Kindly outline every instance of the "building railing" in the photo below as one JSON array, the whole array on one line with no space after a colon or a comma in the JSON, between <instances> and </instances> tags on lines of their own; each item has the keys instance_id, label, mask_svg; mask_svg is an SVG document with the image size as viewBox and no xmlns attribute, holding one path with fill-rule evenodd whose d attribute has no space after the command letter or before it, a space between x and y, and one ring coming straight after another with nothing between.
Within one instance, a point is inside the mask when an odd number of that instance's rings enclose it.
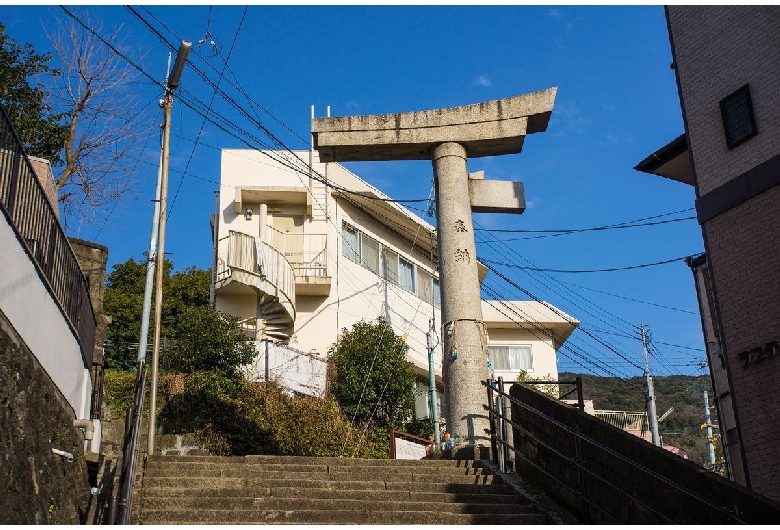
<instances>
[{"instance_id":1,"label":"building railing","mask_svg":"<svg viewBox=\"0 0 780 530\"><path fill-rule=\"evenodd\" d=\"M266 232L266 242L284 255L292 266L297 277L327 277L327 234L289 233L284 233L268 225Z\"/></svg>"},{"instance_id":2,"label":"building railing","mask_svg":"<svg viewBox=\"0 0 780 530\"><path fill-rule=\"evenodd\" d=\"M92 374L91 372L93 390L92 394L90 416L91 419L101 419L102 413L102 407L104 391L104 374L105 376L104 359L99 362L93 362L92 367Z\"/></svg>"},{"instance_id":3,"label":"building railing","mask_svg":"<svg viewBox=\"0 0 780 530\"><path fill-rule=\"evenodd\" d=\"M280 252L264 241L246 234L235 231L230 231L227 237L220 239L219 246L217 272L217 281L226 279L232 269L240 270L258 276L263 280L273 285L277 292L272 294L284 296L290 304L295 304L295 274L291 264Z\"/></svg>"},{"instance_id":4,"label":"building railing","mask_svg":"<svg viewBox=\"0 0 780 530\"><path fill-rule=\"evenodd\" d=\"M643 412L609 411L611 410L597 410L593 412L596 417L614 426L623 430L636 430L649 431L648 425L647 413Z\"/></svg>"},{"instance_id":5,"label":"building railing","mask_svg":"<svg viewBox=\"0 0 780 530\"><path fill-rule=\"evenodd\" d=\"M67 238L51 206L4 108L0 120L0 207L36 266L44 283L74 332L79 343L85 368L91 367L94 348L96 321L89 296L88 285Z\"/></svg>"},{"instance_id":6,"label":"building railing","mask_svg":"<svg viewBox=\"0 0 780 530\"><path fill-rule=\"evenodd\" d=\"M593 516L598 513L598 520L629 524L634 515L626 507L631 506L634 511L645 514L647 524L663 522L673 524L680 522L670 511L659 505L658 499L632 493L632 489L616 480L609 470L597 464L601 458L612 458L624 469L631 469L635 474L636 479L650 483L657 490L678 499L682 505L703 509L722 523L747 524L742 515L748 513L735 503L731 506L724 506L712 501L706 496L685 486L644 464L616 451L586 432L579 426L566 425L531 405L513 397L505 390L503 378L481 382L487 389L487 408L490 424L490 435L493 448L493 459L503 474L508 472L506 455L510 450L519 459L545 477L557 488L563 489L583 504L582 516L589 525ZM526 443L535 444L533 459L518 447L518 436ZM510 411L515 407L529 417L521 424L511 420ZM513 443L509 443L508 434L510 430L514 430Z\"/></svg>"}]
</instances>

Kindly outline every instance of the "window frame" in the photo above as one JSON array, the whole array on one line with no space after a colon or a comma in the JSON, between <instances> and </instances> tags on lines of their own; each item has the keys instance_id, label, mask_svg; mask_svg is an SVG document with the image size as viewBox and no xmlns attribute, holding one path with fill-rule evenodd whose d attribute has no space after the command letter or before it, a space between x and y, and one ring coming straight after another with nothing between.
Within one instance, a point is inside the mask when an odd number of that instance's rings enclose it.
<instances>
[{"instance_id":1,"label":"window frame","mask_svg":"<svg viewBox=\"0 0 780 530\"><path fill-rule=\"evenodd\" d=\"M755 136L758 132L749 84L746 84L741 87L721 100L719 103L721 116L726 143L729 150L733 149ZM745 134L735 139L735 130L734 115L728 112L730 104L740 102L740 98L743 98L747 120L749 124L749 131ZM738 116L743 118L746 116Z\"/></svg>"},{"instance_id":2,"label":"window frame","mask_svg":"<svg viewBox=\"0 0 780 530\"><path fill-rule=\"evenodd\" d=\"M493 371L500 371L504 372L508 371L515 372L524 371L529 373L534 371L534 358L533 345L528 343L509 343L505 344L488 344L488 356L493 366ZM527 348L530 361L528 368L512 368L511 363L511 348ZM507 348L507 355L506 364L510 368L499 368L492 351L493 348Z\"/></svg>"},{"instance_id":3,"label":"window frame","mask_svg":"<svg viewBox=\"0 0 780 530\"><path fill-rule=\"evenodd\" d=\"M360 265L391 284L398 286L437 308L441 307L440 279L431 271L418 265L378 239L367 234L349 223L342 221L341 241L342 249L342 255L351 261ZM364 249L366 240L376 245L377 253L377 265L376 270L366 263L364 256ZM411 286L403 286L401 272L403 267L407 267L411 274ZM355 248L350 250L344 232L354 236ZM423 279L431 279L427 283L428 293L423 292L421 283ZM386 265L391 262L395 264L395 271L388 271L388 266ZM394 277L390 273L394 272Z\"/></svg>"}]
</instances>

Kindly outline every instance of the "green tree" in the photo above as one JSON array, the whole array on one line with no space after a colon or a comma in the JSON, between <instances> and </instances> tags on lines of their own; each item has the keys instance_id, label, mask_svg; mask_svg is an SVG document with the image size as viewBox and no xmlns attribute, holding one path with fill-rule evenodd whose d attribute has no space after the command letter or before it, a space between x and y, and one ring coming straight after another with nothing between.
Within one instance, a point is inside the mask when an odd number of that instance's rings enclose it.
<instances>
[{"instance_id":1,"label":"green tree","mask_svg":"<svg viewBox=\"0 0 780 530\"><path fill-rule=\"evenodd\" d=\"M52 54L37 54L31 44L20 44L6 34L4 25L0 23L0 100L16 130L26 151L30 155L47 159L55 166L62 164L61 152L69 130L64 113L55 113L49 103L49 93L39 84L30 84L37 78L44 76L60 76L60 71L49 66Z\"/></svg>"},{"instance_id":2,"label":"green tree","mask_svg":"<svg viewBox=\"0 0 780 530\"><path fill-rule=\"evenodd\" d=\"M238 324L238 318L215 310L206 304L201 306L184 306L181 310L178 320L172 331L172 344L170 349L166 351L161 361L167 368L188 373L199 371L215 371L229 377L238 376L238 367L251 362L256 353L253 345L247 341Z\"/></svg>"},{"instance_id":3,"label":"green tree","mask_svg":"<svg viewBox=\"0 0 780 530\"><path fill-rule=\"evenodd\" d=\"M412 417L414 409L414 389L415 375L410 362L405 359L408 347L403 338L396 335L384 319L380 318L373 322L360 321L349 330L344 329L340 338L329 350L330 366L332 373L330 381L331 391L348 417L364 424L371 423L382 428L401 428Z\"/></svg>"},{"instance_id":4,"label":"green tree","mask_svg":"<svg viewBox=\"0 0 780 530\"><path fill-rule=\"evenodd\" d=\"M215 369L227 374L234 374L237 366L251 360L247 353L251 348L242 332L238 331L235 319L215 311L208 306L211 271L192 267L172 274L173 263L166 259L163 277L163 300L161 330L161 337L166 338L169 351L161 353L161 365L188 371ZM140 261L130 258L125 262L114 265L112 272L107 276L104 298L104 312L113 319L107 330L107 339L111 345L106 348L108 362L111 367L129 369L135 366L141 324L147 265L145 261ZM149 345L152 344L151 334L155 309L151 308ZM197 359L186 359L191 355L196 355Z\"/></svg>"}]
</instances>

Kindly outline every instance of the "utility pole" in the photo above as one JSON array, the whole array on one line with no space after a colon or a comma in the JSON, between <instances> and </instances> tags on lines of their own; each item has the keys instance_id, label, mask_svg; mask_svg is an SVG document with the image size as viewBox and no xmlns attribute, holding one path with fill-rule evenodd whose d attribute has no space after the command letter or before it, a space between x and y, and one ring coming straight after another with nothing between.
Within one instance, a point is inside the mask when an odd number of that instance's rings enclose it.
<instances>
[{"instance_id":1,"label":"utility pole","mask_svg":"<svg viewBox=\"0 0 780 530\"><path fill-rule=\"evenodd\" d=\"M155 310L151 380L149 422L147 454L152 455L154 451L156 424L156 404L161 324L162 300L162 287L164 268L164 252L168 183L169 149L171 112L173 101L173 93L180 83L181 77L191 46L191 42L182 40L172 71L167 80L165 90L165 98L161 103L164 113L162 156L162 165L159 203L159 228L158 247L156 258Z\"/></svg>"},{"instance_id":2,"label":"utility pole","mask_svg":"<svg viewBox=\"0 0 780 530\"><path fill-rule=\"evenodd\" d=\"M715 457L713 434L707 390L703 390L703 395L705 418L705 424L709 456L709 463L714 466L716 462Z\"/></svg>"},{"instance_id":3,"label":"utility pole","mask_svg":"<svg viewBox=\"0 0 780 530\"><path fill-rule=\"evenodd\" d=\"M641 324L640 327L645 365L645 374L648 396L648 416L652 439L652 443L657 446L661 446L660 438L658 430L658 422L656 414L656 407L653 382L650 373L647 345L646 334L643 324Z\"/></svg>"},{"instance_id":4,"label":"utility pole","mask_svg":"<svg viewBox=\"0 0 780 530\"><path fill-rule=\"evenodd\" d=\"M428 357L429 379L429 404L430 416L434 429L434 441L437 446L440 442L440 427L437 412L437 393L435 381L434 365L433 360L434 347L432 339L434 332L434 319L429 319L429 329L426 335L427 341Z\"/></svg>"}]
</instances>

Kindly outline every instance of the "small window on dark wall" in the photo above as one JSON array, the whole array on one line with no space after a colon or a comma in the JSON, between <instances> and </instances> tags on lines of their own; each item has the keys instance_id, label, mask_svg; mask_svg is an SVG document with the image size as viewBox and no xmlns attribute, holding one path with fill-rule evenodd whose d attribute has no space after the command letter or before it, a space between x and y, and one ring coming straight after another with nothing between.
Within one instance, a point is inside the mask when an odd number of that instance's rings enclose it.
<instances>
[{"instance_id":1,"label":"small window on dark wall","mask_svg":"<svg viewBox=\"0 0 780 530\"><path fill-rule=\"evenodd\" d=\"M749 85L747 84L742 87L727 97L720 101L720 105L725 134L728 148L732 149L757 134L756 125Z\"/></svg>"}]
</instances>

